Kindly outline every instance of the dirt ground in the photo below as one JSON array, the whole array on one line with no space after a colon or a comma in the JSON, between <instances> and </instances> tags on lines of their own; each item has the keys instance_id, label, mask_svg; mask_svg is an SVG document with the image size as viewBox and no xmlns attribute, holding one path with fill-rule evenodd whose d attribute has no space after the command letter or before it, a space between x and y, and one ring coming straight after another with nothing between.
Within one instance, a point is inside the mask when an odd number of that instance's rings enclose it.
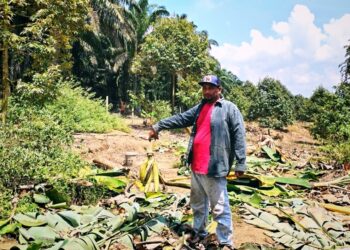
<instances>
[{"instance_id":1,"label":"dirt ground","mask_svg":"<svg viewBox=\"0 0 350 250\"><path fill-rule=\"evenodd\" d=\"M187 146L188 134L182 131L162 131L160 135L160 139L152 144L147 140L149 128L143 125L142 119L136 118L128 118L127 121L131 129L131 133L125 133L117 131L111 133L101 134L76 134L74 146L75 151L82 155L83 158L90 162L97 161L105 162L114 167L124 167L125 155L130 153L136 155L131 157L132 165L129 166L131 175L137 177L139 165L145 160L147 151L151 146L155 154L155 158L159 165L160 171L163 176L166 180L177 178L178 169L174 166L179 160L179 156L176 152L176 145L180 145ZM258 128L260 127L254 123L246 123L248 154L256 152L261 144L269 140L273 142L282 152L288 159L293 161L302 166L308 161L311 156L316 154L317 142L313 140L307 128L307 124L299 123L291 126L285 131L278 131ZM274 241L264 234L264 230L255 227L244 222L237 213L234 213L233 219L235 230L234 240L237 247L246 242L272 245ZM170 187L166 191L184 193L190 190L176 187Z\"/></svg>"}]
</instances>

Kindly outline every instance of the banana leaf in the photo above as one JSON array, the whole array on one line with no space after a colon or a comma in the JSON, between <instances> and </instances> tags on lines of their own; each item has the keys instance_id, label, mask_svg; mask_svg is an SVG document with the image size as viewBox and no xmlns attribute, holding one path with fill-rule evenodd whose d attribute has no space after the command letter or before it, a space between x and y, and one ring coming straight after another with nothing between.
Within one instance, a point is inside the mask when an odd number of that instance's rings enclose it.
<instances>
[{"instance_id":1,"label":"banana leaf","mask_svg":"<svg viewBox=\"0 0 350 250\"><path fill-rule=\"evenodd\" d=\"M129 173L130 169L129 169L123 168L125 169L120 169L112 171L98 172L95 174L92 175L96 176L107 176L112 177L121 176L125 176Z\"/></svg>"},{"instance_id":2,"label":"banana leaf","mask_svg":"<svg viewBox=\"0 0 350 250\"><path fill-rule=\"evenodd\" d=\"M276 162L274 162L270 159L263 158L259 158L254 156L248 156L247 159L247 163L248 169L253 169L257 167L258 167L266 171L267 170L271 168L277 167L276 166Z\"/></svg>"},{"instance_id":3,"label":"banana leaf","mask_svg":"<svg viewBox=\"0 0 350 250\"><path fill-rule=\"evenodd\" d=\"M14 216L14 219L21 224L25 226L31 227L35 226L39 226L43 225L47 223L47 219L46 216L41 215L37 213L26 213L24 214L18 214Z\"/></svg>"},{"instance_id":4,"label":"banana leaf","mask_svg":"<svg viewBox=\"0 0 350 250\"><path fill-rule=\"evenodd\" d=\"M262 206L261 204L262 200L261 196L259 194L255 193L248 195L243 193L237 194L233 192L229 192L229 200L231 204L240 203L245 203L249 204L254 207L256 207L258 208Z\"/></svg>"},{"instance_id":5,"label":"banana leaf","mask_svg":"<svg viewBox=\"0 0 350 250\"><path fill-rule=\"evenodd\" d=\"M291 249L327 249L345 245L347 240L347 235L343 226L323 210L318 207L301 209L299 214L303 218L297 223L303 225L302 228L297 225L281 222L278 216L270 214L262 210L254 208L246 204L244 204L243 216L246 222L271 231L265 233L276 241Z\"/></svg>"},{"instance_id":6,"label":"banana leaf","mask_svg":"<svg viewBox=\"0 0 350 250\"><path fill-rule=\"evenodd\" d=\"M308 180L304 179L289 177L275 177L275 180L277 183L288 184L299 186L303 187L308 188L310 189L312 186L309 182Z\"/></svg>"},{"instance_id":7,"label":"banana leaf","mask_svg":"<svg viewBox=\"0 0 350 250\"><path fill-rule=\"evenodd\" d=\"M63 218L57 214L55 213L47 212L46 216L47 218L48 226L59 232L63 233L64 232L68 232L73 229L73 226L70 224Z\"/></svg>"},{"instance_id":8,"label":"banana leaf","mask_svg":"<svg viewBox=\"0 0 350 250\"><path fill-rule=\"evenodd\" d=\"M272 188L275 184L276 180L275 177L266 176L262 175L259 175L245 174L241 177L237 178L234 174L235 173L230 173L227 178L229 184L241 185L245 185L253 187L270 187Z\"/></svg>"},{"instance_id":9,"label":"banana leaf","mask_svg":"<svg viewBox=\"0 0 350 250\"><path fill-rule=\"evenodd\" d=\"M269 147L265 145L263 147L262 145L262 150L266 153L271 160L277 162L282 162L281 158L281 154L277 151L272 149Z\"/></svg>"},{"instance_id":10,"label":"banana leaf","mask_svg":"<svg viewBox=\"0 0 350 250\"><path fill-rule=\"evenodd\" d=\"M59 242L52 247L47 250L98 250L100 249L96 241L95 240L95 235L91 234L77 238L72 238Z\"/></svg>"},{"instance_id":11,"label":"banana leaf","mask_svg":"<svg viewBox=\"0 0 350 250\"><path fill-rule=\"evenodd\" d=\"M46 204L52 201L50 199L48 196L42 194L38 194L34 193L33 198L36 203L42 204Z\"/></svg>"},{"instance_id":12,"label":"banana leaf","mask_svg":"<svg viewBox=\"0 0 350 250\"><path fill-rule=\"evenodd\" d=\"M116 178L107 176L96 176L92 177L97 181L97 183L105 186L110 190L112 191L119 192L123 191L126 186L126 182L121 180L121 179Z\"/></svg>"},{"instance_id":13,"label":"banana leaf","mask_svg":"<svg viewBox=\"0 0 350 250\"><path fill-rule=\"evenodd\" d=\"M0 228L0 236L6 234L10 233L14 233L18 227L19 229L21 225L20 223L11 223L6 225L5 225Z\"/></svg>"},{"instance_id":14,"label":"banana leaf","mask_svg":"<svg viewBox=\"0 0 350 250\"><path fill-rule=\"evenodd\" d=\"M77 227L80 226L81 219L81 215L80 215L73 211L61 211L56 214L59 215L61 217L73 227Z\"/></svg>"}]
</instances>

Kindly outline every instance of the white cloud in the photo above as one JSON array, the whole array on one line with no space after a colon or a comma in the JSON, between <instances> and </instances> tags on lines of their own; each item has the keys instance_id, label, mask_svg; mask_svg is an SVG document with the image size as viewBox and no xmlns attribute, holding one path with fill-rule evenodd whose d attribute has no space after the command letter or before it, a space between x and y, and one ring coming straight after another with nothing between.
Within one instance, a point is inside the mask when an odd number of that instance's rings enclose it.
<instances>
[{"instance_id":1,"label":"white cloud","mask_svg":"<svg viewBox=\"0 0 350 250\"><path fill-rule=\"evenodd\" d=\"M275 22L272 24L273 36L266 36L258 30L253 29L250 33L251 40L248 42L243 42L239 45L230 44L226 43L220 46L212 48L211 54L218 59L223 67L231 71L243 80L249 80L256 83L260 80L267 76L273 77L279 80L294 94L301 94L305 96L310 96L315 89L321 85L329 89L340 81L339 64L343 62L345 53L344 45L349 44L350 34L350 29L348 28L350 21L350 14L347 14L338 19L332 19L321 28L316 26L314 22L315 18L314 14L304 5L295 5L287 21L281 22Z\"/></svg>"}]
</instances>

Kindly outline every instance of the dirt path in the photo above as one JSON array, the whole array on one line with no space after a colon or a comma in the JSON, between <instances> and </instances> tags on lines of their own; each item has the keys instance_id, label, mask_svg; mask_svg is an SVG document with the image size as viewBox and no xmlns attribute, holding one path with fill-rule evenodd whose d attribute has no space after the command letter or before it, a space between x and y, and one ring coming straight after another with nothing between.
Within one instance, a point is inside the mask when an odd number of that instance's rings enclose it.
<instances>
[{"instance_id":1,"label":"dirt path","mask_svg":"<svg viewBox=\"0 0 350 250\"><path fill-rule=\"evenodd\" d=\"M138 174L138 166L145 160L147 150L151 145L147 140L148 132L148 128L142 125L142 119L126 119L132 129L130 133L125 133L117 131L105 134L76 134L75 137L74 149L81 154L83 158L90 162L96 159L110 162L117 167L122 167L127 152L132 152L136 154L132 159L132 166L130 166L130 174L136 177ZM255 152L263 141L272 139L278 148L290 159L296 161L301 165L305 163L310 157L316 153L316 143L309 134L305 124L298 124L291 126L285 132L263 129L259 128L255 123L246 124L247 136L248 153ZM160 139L153 146L155 153L155 157L159 165L162 175L167 179L172 179L178 177L177 173L178 169L174 166L179 162L179 156L176 149L178 145L187 146L188 137L187 133L163 131L160 135ZM264 230L255 227L246 223L234 212L235 244L237 247L246 242L262 244L273 244L272 240L264 234ZM169 187L168 191L185 193L190 191L187 189Z\"/></svg>"}]
</instances>

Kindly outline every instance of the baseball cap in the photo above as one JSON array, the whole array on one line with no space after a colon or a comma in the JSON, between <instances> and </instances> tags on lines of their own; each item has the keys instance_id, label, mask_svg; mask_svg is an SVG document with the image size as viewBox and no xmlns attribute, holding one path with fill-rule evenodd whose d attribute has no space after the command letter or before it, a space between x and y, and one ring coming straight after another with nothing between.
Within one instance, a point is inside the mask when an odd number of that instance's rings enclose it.
<instances>
[{"instance_id":1,"label":"baseball cap","mask_svg":"<svg viewBox=\"0 0 350 250\"><path fill-rule=\"evenodd\" d=\"M219 78L215 75L207 75L202 78L202 80L198 83L201 85L203 85L205 83L209 83L215 86L220 86L221 83Z\"/></svg>"}]
</instances>

